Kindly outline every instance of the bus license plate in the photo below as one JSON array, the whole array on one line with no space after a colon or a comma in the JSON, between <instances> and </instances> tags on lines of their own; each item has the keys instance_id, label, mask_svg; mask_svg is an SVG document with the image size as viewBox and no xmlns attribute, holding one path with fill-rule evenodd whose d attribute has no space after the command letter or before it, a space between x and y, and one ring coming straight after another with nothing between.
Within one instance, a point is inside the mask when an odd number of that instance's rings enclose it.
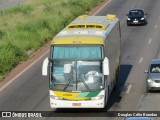
<instances>
[{"instance_id":1,"label":"bus license plate","mask_svg":"<svg viewBox=\"0 0 160 120\"><path fill-rule=\"evenodd\" d=\"M72 106L81 106L81 103L72 103Z\"/></svg>"}]
</instances>

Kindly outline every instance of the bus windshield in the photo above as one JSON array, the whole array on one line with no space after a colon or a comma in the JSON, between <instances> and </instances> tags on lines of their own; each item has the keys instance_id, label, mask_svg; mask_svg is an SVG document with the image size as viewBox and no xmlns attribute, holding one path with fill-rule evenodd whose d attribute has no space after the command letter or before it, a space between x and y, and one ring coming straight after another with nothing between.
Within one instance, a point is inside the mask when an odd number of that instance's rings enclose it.
<instances>
[{"instance_id":1,"label":"bus windshield","mask_svg":"<svg viewBox=\"0 0 160 120\"><path fill-rule=\"evenodd\" d=\"M50 89L54 90L67 91L89 91L96 90L104 88L104 81L102 71L102 47L100 46L93 46L89 47L83 46L69 46L65 47L61 46L54 46L52 49L51 59L50 70L51 71L50 78Z\"/></svg>"},{"instance_id":2,"label":"bus windshield","mask_svg":"<svg viewBox=\"0 0 160 120\"><path fill-rule=\"evenodd\" d=\"M52 46L52 52L50 53L54 53L51 56L52 58L57 59L77 59L75 60L84 59L102 59L102 47L100 45L94 46L81 46L77 45L79 46Z\"/></svg>"}]
</instances>

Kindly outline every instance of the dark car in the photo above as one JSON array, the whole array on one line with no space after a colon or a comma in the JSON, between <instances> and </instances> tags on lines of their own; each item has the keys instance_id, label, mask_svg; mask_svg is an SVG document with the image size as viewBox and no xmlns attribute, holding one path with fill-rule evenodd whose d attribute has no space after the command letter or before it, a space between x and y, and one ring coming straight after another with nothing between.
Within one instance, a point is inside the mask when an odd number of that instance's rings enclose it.
<instances>
[{"instance_id":1,"label":"dark car","mask_svg":"<svg viewBox=\"0 0 160 120\"><path fill-rule=\"evenodd\" d=\"M154 120L150 117L127 117L123 120Z\"/></svg>"},{"instance_id":2,"label":"dark car","mask_svg":"<svg viewBox=\"0 0 160 120\"><path fill-rule=\"evenodd\" d=\"M137 9L133 9L129 10L129 13L125 15L127 15L127 23L128 27L130 25L146 25L147 23L146 15L147 15L144 10L145 9L135 8Z\"/></svg>"}]
</instances>

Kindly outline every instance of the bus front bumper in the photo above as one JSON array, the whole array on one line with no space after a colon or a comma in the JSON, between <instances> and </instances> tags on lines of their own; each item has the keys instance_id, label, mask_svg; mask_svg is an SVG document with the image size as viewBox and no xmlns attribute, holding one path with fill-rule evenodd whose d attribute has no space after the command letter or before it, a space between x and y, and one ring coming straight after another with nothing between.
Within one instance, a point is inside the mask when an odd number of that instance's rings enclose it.
<instances>
[{"instance_id":1,"label":"bus front bumper","mask_svg":"<svg viewBox=\"0 0 160 120\"><path fill-rule=\"evenodd\" d=\"M104 108L105 107L105 103L104 100L105 102L104 98L99 100L91 100L77 101L62 100L53 100L55 99L50 98L50 104L51 108Z\"/></svg>"}]
</instances>

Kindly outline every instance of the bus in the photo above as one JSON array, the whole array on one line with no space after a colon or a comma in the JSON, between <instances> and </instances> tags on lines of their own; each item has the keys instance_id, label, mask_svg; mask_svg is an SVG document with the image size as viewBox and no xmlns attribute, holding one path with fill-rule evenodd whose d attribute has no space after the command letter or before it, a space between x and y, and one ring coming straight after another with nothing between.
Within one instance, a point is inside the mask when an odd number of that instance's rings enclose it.
<instances>
[{"instance_id":1,"label":"bus","mask_svg":"<svg viewBox=\"0 0 160 120\"><path fill-rule=\"evenodd\" d=\"M42 76L49 76L49 92L50 104L51 108L104 108L111 93L117 81L120 64L120 47L121 41L120 26L120 22L116 15L112 14L108 14L105 16L94 16L82 15L78 17L56 35L53 39L51 43L50 52L50 56L46 58L43 62L42 69Z\"/></svg>"}]
</instances>

